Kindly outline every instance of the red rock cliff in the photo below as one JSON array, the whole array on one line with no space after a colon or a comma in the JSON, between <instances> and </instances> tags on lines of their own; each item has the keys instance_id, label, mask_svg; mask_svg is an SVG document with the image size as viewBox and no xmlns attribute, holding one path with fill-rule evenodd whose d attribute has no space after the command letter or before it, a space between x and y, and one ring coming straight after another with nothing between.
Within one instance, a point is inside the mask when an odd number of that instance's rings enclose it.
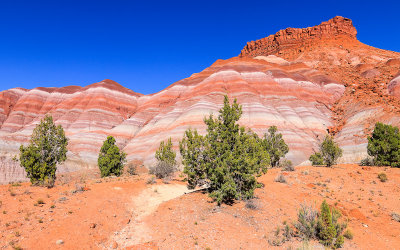
<instances>
[{"instance_id":1,"label":"red rock cliff","mask_svg":"<svg viewBox=\"0 0 400 250\"><path fill-rule=\"evenodd\" d=\"M248 42L241 52L240 57L244 57L248 56L253 57L263 55L277 54L282 49L286 50L290 49L297 50L303 45L311 41L323 39L332 39L338 36L343 36L350 39L356 39L357 32L350 19L338 16L318 25L313 27L303 28L288 28L280 31L273 35L254 41Z\"/></svg>"}]
</instances>

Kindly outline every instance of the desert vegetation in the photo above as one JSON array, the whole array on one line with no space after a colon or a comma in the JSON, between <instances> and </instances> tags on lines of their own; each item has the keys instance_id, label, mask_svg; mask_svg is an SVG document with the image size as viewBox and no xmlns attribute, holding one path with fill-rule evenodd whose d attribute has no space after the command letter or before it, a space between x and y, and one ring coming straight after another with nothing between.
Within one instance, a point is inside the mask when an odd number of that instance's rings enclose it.
<instances>
[{"instance_id":1,"label":"desert vegetation","mask_svg":"<svg viewBox=\"0 0 400 250\"><path fill-rule=\"evenodd\" d=\"M196 130L187 130L180 144L180 151L184 168L184 172L187 176L188 180L188 187L193 188L199 185L206 185L212 198L219 204L223 202L228 203L238 199L251 199L254 195L254 191L257 186L256 176L267 172L267 169L270 164L270 156L263 144L263 140L258 137L257 134L238 125L237 122L242 114L242 107L237 103L236 99L230 104L227 95L224 98L224 105L219 111L218 117L210 116L203 120L207 126L207 134L204 136L199 135Z\"/></svg>"},{"instance_id":2,"label":"desert vegetation","mask_svg":"<svg viewBox=\"0 0 400 250\"><path fill-rule=\"evenodd\" d=\"M61 125L55 126L52 116L46 115L34 129L28 146L20 145L20 155L19 160L21 165L25 170L32 184L37 185L44 185L48 187L53 187L56 177L57 164L58 164L66 160L68 140Z\"/></svg>"},{"instance_id":3,"label":"desert vegetation","mask_svg":"<svg viewBox=\"0 0 400 250\"><path fill-rule=\"evenodd\" d=\"M310 156L309 160L311 161L312 165L327 165L325 166L330 167L335 164L336 164L338 159L342 156L343 151L334 140L332 136L328 135L326 135L323 140L319 147L319 152L317 152Z\"/></svg>"},{"instance_id":4,"label":"desert vegetation","mask_svg":"<svg viewBox=\"0 0 400 250\"><path fill-rule=\"evenodd\" d=\"M336 209L329 206L325 200L321 204L319 211L315 210L313 206L305 204L302 204L297 213L297 220L290 225L286 222L284 222L284 229L282 230L278 226L273 239L269 241L270 245L279 246L288 241L293 237L299 238L303 241L307 242L311 240L316 240L325 246L334 249L343 247L344 242L344 238L351 239L353 238L353 234L349 229L345 230L347 227L347 222L341 222L341 213Z\"/></svg>"},{"instance_id":5,"label":"desert vegetation","mask_svg":"<svg viewBox=\"0 0 400 250\"><path fill-rule=\"evenodd\" d=\"M271 126L265 134L262 143L265 148L268 152L270 157L271 167L276 167L279 165L281 158L285 156L289 151L289 148L285 142L283 138L281 133L277 133L277 127L275 126ZM286 159L285 166L285 167L290 164Z\"/></svg>"},{"instance_id":6,"label":"desert vegetation","mask_svg":"<svg viewBox=\"0 0 400 250\"><path fill-rule=\"evenodd\" d=\"M155 175L157 178L161 179L170 178L177 170L176 153L173 151L172 146L172 141L170 137L166 142L162 141L158 149L155 154L155 157L157 161L156 165L150 168L149 171L150 173Z\"/></svg>"},{"instance_id":7,"label":"desert vegetation","mask_svg":"<svg viewBox=\"0 0 400 250\"><path fill-rule=\"evenodd\" d=\"M100 171L101 177L106 177L111 175L120 176L123 172L124 165L126 161L126 154L120 150L116 144L115 138L109 135L105 141L104 141L99 153L98 160L98 164Z\"/></svg>"},{"instance_id":8,"label":"desert vegetation","mask_svg":"<svg viewBox=\"0 0 400 250\"><path fill-rule=\"evenodd\" d=\"M396 127L378 122L375 126L374 130L372 134L368 139L368 148L367 146L368 153L373 159L373 164L380 166L385 166L400 167L400 135L398 127Z\"/></svg>"}]
</instances>

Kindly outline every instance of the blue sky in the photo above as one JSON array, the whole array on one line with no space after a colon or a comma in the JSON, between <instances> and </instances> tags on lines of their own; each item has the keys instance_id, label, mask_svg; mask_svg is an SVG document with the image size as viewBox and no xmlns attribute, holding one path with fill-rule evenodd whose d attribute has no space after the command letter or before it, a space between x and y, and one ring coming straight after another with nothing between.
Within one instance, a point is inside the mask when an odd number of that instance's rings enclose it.
<instances>
[{"instance_id":1,"label":"blue sky","mask_svg":"<svg viewBox=\"0 0 400 250\"><path fill-rule=\"evenodd\" d=\"M337 15L351 18L358 31L359 40L371 46L400 52L400 23L398 18L400 5L397 1L229 1L100 1L55 1L34 1L2 0L0 4L0 64L1 90L17 87L32 88L39 86L55 86L78 85L83 86L106 79L111 79L137 92L147 94L159 91L179 80L201 71L218 59L226 59L238 55L247 41L259 39L287 27L306 27L316 25Z\"/></svg>"}]
</instances>

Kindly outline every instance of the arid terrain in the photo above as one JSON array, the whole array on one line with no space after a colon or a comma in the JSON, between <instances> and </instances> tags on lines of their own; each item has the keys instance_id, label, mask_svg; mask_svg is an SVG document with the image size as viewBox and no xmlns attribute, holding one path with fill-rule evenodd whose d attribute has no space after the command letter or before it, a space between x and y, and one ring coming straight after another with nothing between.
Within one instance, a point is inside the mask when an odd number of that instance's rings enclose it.
<instances>
[{"instance_id":1,"label":"arid terrain","mask_svg":"<svg viewBox=\"0 0 400 250\"><path fill-rule=\"evenodd\" d=\"M0 92L0 249L273 249L324 249L316 240L306 243L295 237L278 246L273 246L277 230L296 222L298 210L303 203L319 209L323 200L342 213L342 222L347 222L355 237L351 240L345 239L344 249L400 249L400 168L378 167L361 167L358 163L367 156L367 139L377 121L400 127L400 53L371 47L357 40L357 31L350 19L342 17L334 18L310 28L288 28L255 41L248 42L236 57L217 61L203 70L177 82L157 93L145 95L136 92L108 79L83 87L71 86L52 88L37 87L32 89L14 88ZM153 184L148 169L155 164L154 154L161 141L171 138L182 171L178 144L187 128L195 128L203 135L206 130L203 117L220 110L225 95L236 100L244 108L239 124L262 136L270 126L276 126L290 149L285 158L293 162L296 171L283 172L281 168L272 168L257 180L263 187L256 189L255 198L249 201L237 201L231 205L218 205L202 190L189 190L181 172L177 172L171 181L156 180ZM45 115L52 115L56 124L62 126L68 139L67 161L58 167L56 185L52 189L30 185L24 170L16 160L20 145L28 142L33 130ZM108 135L115 137L117 146L127 154L127 164L140 165L139 175L100 178L97 159L101 145ZM333 167L312 167L308 157L317 150L322 139L328 132L343 150L343 155ZM378 178L378 173L386 173L388 180L382 183ZM274 180L283 174L283 183Z\"/></svg>"},{"instance_id":2,"label":"arid terrain","mask_svg":"<svg viewBox=\"0 0 400 250\"><path fill-rule=\"evenodd\" d=\"M329 204L342 212L343 217L354 234L354 239L345 241L344 249L396 249L400 244L400 223L392 219L391 213L400 213L400 168L362 167L356 165L339 165L332 168L303 166L297 168L292 172L282 172L288 183L274 182L276 176L280 174L281 169L272 169L258 180L265 185L257 190L253 206L247 207L243 201L228 205L217 206L206 194L200 191L188 193L185 182L178 180L165 183L159 180L154 184L146 184L148 175L100 179L91 179L84 175L75 175L64 184L60 183L51 189L31 186L27 183L1 186L0 195L1 206L0 221L0 246L3 250L18 247L25 249L96 249L100 248L159 249L257 249L273 248L268 242L275 237L274 232L278 226L283 227L284 220L289 223L296 220L298 209L302 203L318 206L324 198ZM302 247L302 242L294 238L280 247ZM380 182L377 176L379 172L385 172L388 177L388 182ZM317 242L310 242L310 246L321 247Z\"/></svg>"}]
</instances>

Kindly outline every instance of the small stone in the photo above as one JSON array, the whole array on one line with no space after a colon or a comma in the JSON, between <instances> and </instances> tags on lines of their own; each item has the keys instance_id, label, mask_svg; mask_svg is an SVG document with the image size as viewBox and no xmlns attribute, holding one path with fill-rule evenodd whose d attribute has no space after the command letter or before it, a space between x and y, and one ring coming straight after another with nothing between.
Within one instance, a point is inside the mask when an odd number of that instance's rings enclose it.
<instances>
[{"instance_id":1,"label":"small stone","mask_svg":"<svg viewBox=\"0 0 400 250\"><path fill-rule=\"evenodd\" d=\"M396 213L392 213L391 215L392 219L398 222L400 222L400 215Z\"/></svg>"},{"instance_id":2,"label":"small stone","mask_svg":"<svg viewBox=\"0 0 400 250\"><path fill-rule=\"evenodd\" d=\"M367 224L363 224L362 223L363 227L368 228L368 225Z\"/></svg>"},{"instance_id":3,"label":"small stone","mask_svg":"<svg viewBox=\"0 0 400 250\"><path fill-rule=\"evenodd\" d=\"M67 198L66 197L62 197L58 199L60 200L58 201L62 202L67 200Z\"/></svg>"},{"instance_id":4,"label":"small stone","mask_svg":"<svg viewBox=\"0 0 400 250\"><path fill-rule=\"evenodd\" d=\"M95 223L91 223L90 225L90 229L91 227L92 229L96 228L97 225Z\"/></svg>"},{"instance_id":5,"label":"small stone","mask_svg":"<svg viewBox=\"0 0 400 250\"><path fill-rule=\"evenodd\" d=\"M112 249L117 249L118 248L118 244L115 240L112 244Z\"/></svg>"},{"instance_id":6,"label":"small stone","mask_svg":"<svg viewBox=\"0 0 400 250\"><path fill-rule=\"evenodd\" d=\"M63 240L57 240L56 243L57 245L61 245L65 243L64 242Z\"/></svg>"}]
</instances>

